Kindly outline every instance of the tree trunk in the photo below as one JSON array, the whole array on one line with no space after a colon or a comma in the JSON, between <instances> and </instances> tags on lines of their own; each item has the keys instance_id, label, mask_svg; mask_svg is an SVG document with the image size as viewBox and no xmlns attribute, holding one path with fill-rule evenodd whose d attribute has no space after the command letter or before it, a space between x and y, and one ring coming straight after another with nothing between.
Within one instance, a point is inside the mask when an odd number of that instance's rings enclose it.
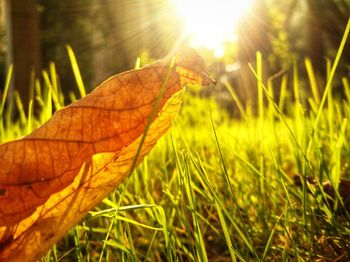
<instances>
[{"instance_id":1,"label":"tree trunk","mask_svg":"<svg viewBox=\"0 0 350 262\"><path fill-rule=\"evenodd\" d=\"M16 90L18 90L24 104L25 108L28 108L29 97L30 77L32 72L36 73L39 72L41 64L41 56L40 39L39 22L36 0L6 0L6 5L8 20L7 29L7 35L9 51L8 58L8 63L13 64L14 68L13 84L12 87Z\"/></svg>"}]
</instances>

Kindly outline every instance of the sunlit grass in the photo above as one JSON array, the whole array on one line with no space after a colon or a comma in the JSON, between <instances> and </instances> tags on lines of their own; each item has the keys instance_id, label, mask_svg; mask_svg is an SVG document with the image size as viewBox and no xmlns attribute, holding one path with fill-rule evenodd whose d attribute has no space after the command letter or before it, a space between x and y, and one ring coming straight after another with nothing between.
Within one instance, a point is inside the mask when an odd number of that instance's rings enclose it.
<instances>
[{"instance_id":1,"label":"sunlit grass","mask_svg":"<svg viewBox=\"0 0 350 262\"><path fill-rule=\"evenodd\" d=\"M198 97L198 90L189 88L181 111L169 133L159 141L156 147L134 171L127 183L122 184L48 253L45 261L225 261L320 260L349 259L350 237L350 222L348 214L342 208L341 198L336 198L334 207L329 204L321 187L308 185L305 178L312 177L320 184L325 180L337 181L340 177L349 178L350 147L348 142L350 131L349 121L350 113L349 77L329 74L324 79L328 87L325 94L318 86L310 59L305 59L307 80L300 78L301 70L296 65L269 85L278 87L279 97L272 93L268 83L260 82L263 65L259 54L251 67L257 78L256 86L260 91L260 106L256 117L239 99L235 92L235 86L226 83L232 102L239 108L240 118L234 119L212 99ZM54 111L64 106L64 99L57 80L55 68L53 63L48 72L43 71L43 82L37 81L29 114L25 112L17 95L15 104L19 113L18 120L12 121L7 116L7 102L4 97L1 103L1 142L26 134L48 119ZM338 77L344 91L344 97L335 97L331 86ZM299 174L303 182L302 188L293 184L293 174ZM81 85L76 92L83 94ZM292 75L292 79L288 81L287 74ZM307 89L302 91L301 82ZM73 58L72 63L77 65Z\"/></svg>"}]
</instances>

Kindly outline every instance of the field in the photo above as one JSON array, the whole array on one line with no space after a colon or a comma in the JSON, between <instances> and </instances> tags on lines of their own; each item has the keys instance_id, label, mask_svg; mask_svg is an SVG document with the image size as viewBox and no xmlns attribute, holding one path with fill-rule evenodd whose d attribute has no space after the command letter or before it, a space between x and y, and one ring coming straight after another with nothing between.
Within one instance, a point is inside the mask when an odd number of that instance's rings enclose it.
<instances>
[{"instance_id":1,"label":"field","mask_svg":"<svg viewBox=\"0 0 350 262\"><path fill-rule=\"evenodd\" d=\"M233 118L212 99L200 97L198 87L188 87L181 111L169 132L158 143L156 147L128 179L76 226L47 255L43 261L259 261L288 260L346 261L350 260L350 217L338 192L332 200L323 189L322 182L328 180L337 189L340 178L349 178L350 147L348 140L350 133L350 87L348 78L336 74L345 40L346 34L334 62L328 64L328 74L323 78L327 84L322 94L318 92L311 64L305 59L308 81L299 79L299 70L297 66L290 69L291 79L287 79L287 73L279 87L280 97L272 95L273 80L265 86L260 80L261 76L256 73L256 85L259 91L258 114L253 114L251 108L244 108L235 95L234 87L226 85L232 97L232 102L240 111L240 118ZM50 71L43 74L43 85L38 80L32 88L32 99L38 107L30 106L29 115L25 115L18 95L14 104L19 110L19 120L14 123L6 119L8 110L3 113L5 98L1 103L0 110L2 114L1 139L5 141L28 133L51 116L52 103L55 110L63 106L64 100L55 80L56 73L53 64ZM343 95L336 95L332 88L336 85L342 89ZM262 71L252 67L252 73Z\"/></svg>"}]
</instances>

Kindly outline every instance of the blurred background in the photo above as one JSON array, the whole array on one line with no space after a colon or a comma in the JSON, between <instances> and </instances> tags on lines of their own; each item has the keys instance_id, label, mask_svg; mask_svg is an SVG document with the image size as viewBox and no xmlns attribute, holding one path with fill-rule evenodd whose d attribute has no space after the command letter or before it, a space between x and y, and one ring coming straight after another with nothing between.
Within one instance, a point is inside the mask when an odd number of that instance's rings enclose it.
<instances>
[{"instance_id":1,"label":"blurred background","mask_svg":"<svg viewBox=\"0 0 350 262\"><path fill-rule=\"evenodd\" d=\"M227 81L231 83L242 102L255 104L256 90L256 83L247 63L256 61L256 52L260 51L262 55L264 79L275 78L278 82L280 76L286 74L293 64L303 68L304 57L310 57L321 90L326 73L326 60L334 58L350 13L350 0L264 0L228 1L140 0L1 0L0 45L0 86L4 86L6 71L10 64L14 64L14 72L10 93L17 89L25 105L28 103L28 90L35 78L40 79L42 70L48 68L51 62L55 63L61 88L65 92L76 87L66 48L67 44L71 45L77 58L86 88L90 90L111 75L133 68L136 60L139 56L142 64L161 58L181 43L187 43L197 48L206 61L212 75L223 82ZM350 50L348 46L344 51L342 71L349 76ZM215 88L215 94L220 103L225 107L225 92L220 84Z\"/></svg>"}]
</instances>

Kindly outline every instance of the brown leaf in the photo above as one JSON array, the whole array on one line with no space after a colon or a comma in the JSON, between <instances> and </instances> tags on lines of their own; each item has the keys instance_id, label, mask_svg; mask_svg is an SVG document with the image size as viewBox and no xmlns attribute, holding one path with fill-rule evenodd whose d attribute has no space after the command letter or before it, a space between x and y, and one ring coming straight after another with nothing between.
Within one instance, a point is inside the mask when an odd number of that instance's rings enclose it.
<instances>
[{"instance_id":1,"label":"brown leaf","mask_svg":"<svg viewBox=\"0 0 350 262\"><path fill-rule=\"evenodd\" d=\"M173 54L155 63L142 68L121 73L105 81L90 94L55 113L50 120L27 136L0 146L0 260L13 261L33 261L39 258L75 224L80 221L89 210L95 206L129 175L149 118L164 85L164 91L136 162L139 163L167 130L180 107L184 84L199 84L208 85L214 82L207 75L203 60L192 48L183 48ZM175 64L171 66L174 57L176 57Z\"/></svg>"},{"instance_id":2,"label":"brown leaf","mask_svg":"<svg viewBox=\"0 0 350 262\"><path fill-rule=\"evenodd\" d=\"M348 179L340 179L338 185L338 192L339 196L342 200L345 208L346 208L349 213L350 211L350 180ZM322 186L323 191L327 194L327 199L324 201L329 204L331 208L333 208L334 202L334 201L337 197L336 191L333 186L331 182L328 180L321 184ZM297 174L293 176L294 184L300 187L302 187L302 179L301 175ZM311 186L316 186L317 182L314 177L307 177L306 180ZM307 188L308 192L312 193L311 192L309 188Z\"/></svg>"}]
</instances>

